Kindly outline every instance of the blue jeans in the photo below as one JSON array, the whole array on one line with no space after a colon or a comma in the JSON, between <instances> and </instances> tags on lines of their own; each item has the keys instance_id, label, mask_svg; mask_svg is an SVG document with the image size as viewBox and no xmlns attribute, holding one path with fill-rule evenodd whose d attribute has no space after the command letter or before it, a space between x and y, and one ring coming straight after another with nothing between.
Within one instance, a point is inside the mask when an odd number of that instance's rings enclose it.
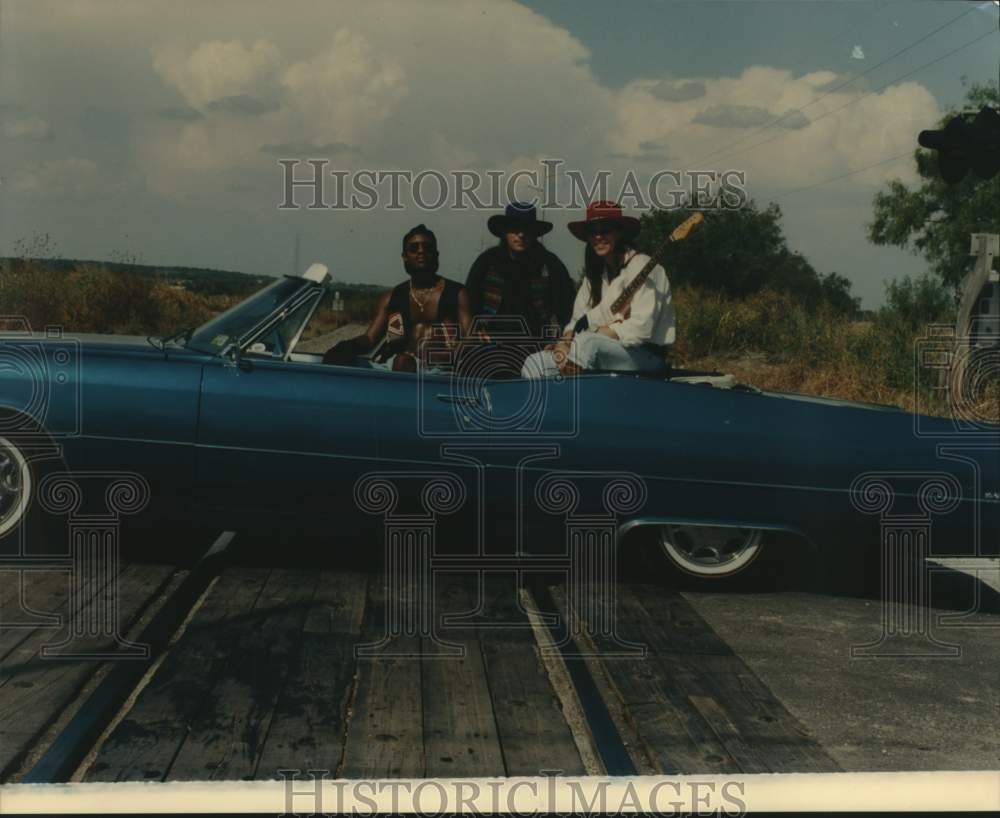
<instances>
[{"instance_id":1,"label":"blue jeans","mask_svg":"<svg viewBox=\"0 0 1000 818\"><path fill-rule=\"evenodd\" d=\"M592 332L585 332L573 337L568 355L568 359L585 369L628 371L666 371L666 364L660 355L646 346L626 346L616 339ZM550 378L560 374L551 351L541 351L528 357L522 369L522 378Z\"/></svg>"}]
</instances>

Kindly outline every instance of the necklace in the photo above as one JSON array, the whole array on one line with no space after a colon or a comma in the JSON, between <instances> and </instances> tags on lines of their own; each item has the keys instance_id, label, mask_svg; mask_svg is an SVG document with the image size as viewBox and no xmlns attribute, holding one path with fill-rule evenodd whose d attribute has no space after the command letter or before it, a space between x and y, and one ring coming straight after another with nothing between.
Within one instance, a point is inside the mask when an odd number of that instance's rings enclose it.
<instances>
[{"instance_id":1,"label":"necklace","mask_svg":"<svg viewBox=\"0 0 1000 818\"><path fill-rule=\"evenodd\" d=\"M424 294L422 297L417 295L417 291L413 286L412 280L410 283L410 297L419 308L422 311L432 294L443 285L443 279L439 279L433 286L420 289Z\"/></svg>"}]
</instances>

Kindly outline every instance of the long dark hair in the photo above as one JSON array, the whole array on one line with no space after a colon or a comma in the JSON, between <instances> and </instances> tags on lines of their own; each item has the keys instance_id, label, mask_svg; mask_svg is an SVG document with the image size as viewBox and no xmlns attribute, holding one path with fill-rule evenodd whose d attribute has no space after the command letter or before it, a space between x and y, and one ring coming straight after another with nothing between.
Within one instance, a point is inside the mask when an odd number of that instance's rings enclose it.
<instances>
[{"instance_id":1,"label":"long dark hair","mask_svg":"<svg viewBox=\"0 0 1000 818\"><path fill-rule=\"evenodd\" d=\"M603 258L597 255L588 241L585 248L584 273L590 287L590 306L595 306L601 301L605 268L605 263ZM619 259L618 269L612 274L608 271L612 280L621 272L622 262L628 252L635 249L630 240L623 235L616 243L612 251Z\"/></svg>"},{"instance_id":2,"label":"long dark hair","mask_svg":"<svg viewBox=\"0 0 1000 818\"><path fill-rule=\"evenodd\" d=\"M540 248L541 251L545 249L540 237L536 235L533 242L525 253L531 253L535 252L535 247ZM506 235L501 235L498 240L496 247L502 250L507 250Z\"/></svg>"}]
</instances>

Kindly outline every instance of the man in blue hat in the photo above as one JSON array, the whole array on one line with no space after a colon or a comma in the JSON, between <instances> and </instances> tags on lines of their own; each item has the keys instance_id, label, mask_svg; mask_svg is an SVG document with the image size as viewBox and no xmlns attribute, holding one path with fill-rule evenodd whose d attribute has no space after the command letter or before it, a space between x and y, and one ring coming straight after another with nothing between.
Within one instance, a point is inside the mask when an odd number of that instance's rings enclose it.
<instances>
[{"instance_id":1,"label":"man in blue hat","mask_svg":"<svg viewBox=\"0 0 1000 818\"><path fill-rule=\"evenodd\" d=\"M547 326L562 327L571 317L576 289L565 266L557 256L541 245L539 238L552 230L552 223L537 219L535 206L515 201L507 206L503 215L493 215L488 221L488 230L500 240L497 245L486 250L475 260L468 275L466 286L473 315L478 317L477 327L489 331L491 326L500 325L495 319L502 317L519 317L524 319L533 338L542 338Z\"/></svg>"}]
</instances>

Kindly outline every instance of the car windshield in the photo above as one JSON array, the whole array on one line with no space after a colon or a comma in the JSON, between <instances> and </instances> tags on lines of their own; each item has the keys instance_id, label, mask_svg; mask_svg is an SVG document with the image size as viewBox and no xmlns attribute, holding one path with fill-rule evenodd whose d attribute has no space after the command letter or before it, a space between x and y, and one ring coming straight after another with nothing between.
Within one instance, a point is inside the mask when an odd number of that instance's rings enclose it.
<instances>
[{"instance_id":1,"label":"car windshield","mask_svg":"<svg viewBox=\"0 0 1000 818\"><path fill-rule=\"evenodd\" d=\"M203 325L193 332L185 347L210 354L217 354L225 348L232 337L241 337L251 330L310 282L301 279L285 277L276 281L250 298L236 305Z\"/></svg>"}]
</instances>

